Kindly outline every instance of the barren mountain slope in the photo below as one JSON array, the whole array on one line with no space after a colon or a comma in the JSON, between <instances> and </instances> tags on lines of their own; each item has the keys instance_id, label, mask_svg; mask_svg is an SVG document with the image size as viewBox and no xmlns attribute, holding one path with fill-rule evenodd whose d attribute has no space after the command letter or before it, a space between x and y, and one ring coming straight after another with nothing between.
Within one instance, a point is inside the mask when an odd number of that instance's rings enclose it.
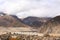
<instances>
[{"instance_id":1,"label":"barren mountain slope","mask_svg":"<svg viewBox=\"0 0 60 40\"><path fill-rule=\"evenodd\" d=\"M39 29L40 31L38 32L43 33L60 33L60 16L57 16L53 18L47 22L40 28Z\"/></svg>"},{"instance_id":2,"label":"barren mountain slope","mask_svg":"<svg viewBox=\"0 0 60 40\"><path fill-rule=\"evenodd\" d=\"M0 14L0 26L9 27L26 27L28 25L23 24L21 21L14 17L10 15L5 15L1 16Z\"/></svg>"},{"instance_id":3,"label":"barren mountain slope","mask_svg":"<svg viewBox=\"0 0 60 40\"><path fill-rule=\"evenodd\" d=\"M46 17L47 18L43 17L40 17L42 18L38 17L30 16L26 18L25 18L22 20L24 24L26 24L32 27L37 27L35 28L39 27L38 28L44 24L46 22L52 18Z\"/></svg>"}]
</instances>

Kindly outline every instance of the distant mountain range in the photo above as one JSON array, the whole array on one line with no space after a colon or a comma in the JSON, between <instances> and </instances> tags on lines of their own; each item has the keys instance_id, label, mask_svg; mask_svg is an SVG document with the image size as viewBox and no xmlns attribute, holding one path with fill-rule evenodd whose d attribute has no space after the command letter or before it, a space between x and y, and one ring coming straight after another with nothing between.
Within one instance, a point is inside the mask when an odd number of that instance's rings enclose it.
<instances>
[{"instance_id":1,"label":"distant mountain range","mask_svg":"<svg viewBox=\"0 0 60 40\"><path fill-rule=\"evenodd\" d=\"M28 17L23 19L23 23L33 27L40 27L41 26L49 20L52 18L43 18L45 17L42 18L30 16Z\"/></svg>"},{"instance_id":2,"label":"distant mountain range","mask_svg":"<svg viewBox=\"0 0 60 40\"><path fill-rule=\"evenodd\" d=\"M38 17L30 16L25 18L22 20L17 17L18 16L12 15L8 15L4 13L1 12L0 15L0 26L9 27L38 27L38 28L45 25L58 24L60 24L60 16L57 16L53 18L47 17L40 17L42 18Z\"/></svg>"}]
</instances>

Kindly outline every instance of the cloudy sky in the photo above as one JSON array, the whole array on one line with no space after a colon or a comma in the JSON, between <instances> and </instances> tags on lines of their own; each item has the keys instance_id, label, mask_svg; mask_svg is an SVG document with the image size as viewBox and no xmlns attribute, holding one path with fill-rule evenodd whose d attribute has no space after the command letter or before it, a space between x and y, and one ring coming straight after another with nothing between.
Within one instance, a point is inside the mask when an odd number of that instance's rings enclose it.
<instances>
[{"instance_id":1,"label":"cloudy sky","mask_svg":"<svg viewBox=\"0 0 60 40\"><path fill-rule=\"evenodd\" d=\"M44 17L53 17L57 15L60 15L60 0L0 0L0 11L4 12L8 14L12 14L16 15L21 18L28 17L26 16L31 16Z\"/></svg>"}]
</instances>

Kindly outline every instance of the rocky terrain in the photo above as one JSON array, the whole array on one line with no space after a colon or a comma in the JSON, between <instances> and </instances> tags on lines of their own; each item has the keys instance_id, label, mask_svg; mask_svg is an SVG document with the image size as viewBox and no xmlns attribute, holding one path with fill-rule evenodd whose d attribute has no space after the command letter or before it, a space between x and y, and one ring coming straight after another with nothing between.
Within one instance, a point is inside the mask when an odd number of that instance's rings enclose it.
<instances>
[{"instance_id":1,"label":"rocky terrain","mask_svg":"<svg viewBox=\"0 0 60 40\"><path fill-rule=\"evenodd\" d=\"M36 27L36 28L40 27L44 24L49 20L52 19L47 17L47 18L42 17L44 18L34 17L32 16L25 18L22 20L15 15L8 15L2 12L0 12L0 26L9 27Z\"/></svg>"},{"instance_id":2,"label":"rocky terrain","mask_svg":"<svg viewBox=\"0 0 60 40\"><path fill-rule=\"evenodd\" d=\"M11 34L7 35L5 34L5 36L3 35L1 36L1 34L3 34L3 32L20 32L23 31L23 32L33 32L34 33L34 32L37 32L36 34L38 33L46 34L45 36L42 37L37 35L21 35L21 34L18 34L19 36L17 36L17 39L20 40L20 36L21 36L21 40L60 40L60 36L58 37L55 36L55 37L53 37L51 36L51 37L48 34L54 33L53 34L60 34L60 15L58 16L51 18L50 17L42 17L42 18L39 18L39 17L33 17L33 16L31 16L23 19L22 21L21 19L14 15L8 15L4 13L0 13L0 37L2 40L13 40L13 39L7 39L10 38L12 36ZM5 37L8 37L6 39L4 39ZM28 36L29 38L27 38ZM13 34L16 35L16 34ZM11 35L11 36L10 36ZM4 38L3 37L4 37Z\"/></svg>"},{"instance_id":3,"label":"rocky terrain","mask_svg":"<svg viewBox=\"0 0 60 40\"><path fill-rule=\"evenodd\" d=\"M17 16L13 15L8 15L4 13L0 13L0 27L24 27L33 29L34 27L37 31L38 29L38 32L42 33L46 32L47 33L60 33L59 28L60 30L60 16L52 17L54 18L44 17L43 18L35 17L31 16L23 19L24 20L19 19Z\"/></svg>"},{"instance_id":4,"label":"rocky terrain","mask_svg":"<svg viewBox=\"0 0 60 40\"><path fill-rule=\"evenodd\" d=\"M24 24L20 21L22 20L17 17L18 16L12 15L8 15L4 13L0 13L0 26L9 27L25 27L28 26ZM4 16L4 14L5 14L5 15Z\"/></svg>"},{"instance_id":5,"label":"rocky terrain","mask_svg":"<svg viewBox=\"0 0 60 40\"><path fill-rule=\"evenodd\" d=\"M48 17L45 18L45 17L40 18L38 17L30 16L28 17L23 19L22 23L23 21L23 23L28 25L32 27L40 27L49 20L52 18Z\"/></svg>"},{"instance_id":6,"label":"rocky terrain","mask_svg":"<svg viewBox=\"0 0 60 40\"><path fill-rule=\"evenodd\" d=\"M60 33L59 29L60 31L60 16L57 16L51 19L42 26L41 27L40 29L39 27L40 32L45 33Z\"/></svg>"}]
</instances>

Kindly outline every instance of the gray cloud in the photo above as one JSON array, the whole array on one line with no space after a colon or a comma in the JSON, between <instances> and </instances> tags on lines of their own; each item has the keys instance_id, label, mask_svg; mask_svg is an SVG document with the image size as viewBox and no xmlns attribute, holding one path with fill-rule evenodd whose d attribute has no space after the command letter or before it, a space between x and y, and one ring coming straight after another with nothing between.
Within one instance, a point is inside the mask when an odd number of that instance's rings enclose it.
<instances>
[{"instance_id":1,"label":"gray cloud","mask_svg":"<svg viewBox=\"0 0 60 40\"><path fill-rule=\"evenodd\" d=\"M19 16L17 17L21 17L24 18L22 17L32 16L43 17L47 17L45 16L49 17L53 17L57 15L60 15L60 0L4 0L0 1L0 11L2 11L8 14L13 14Z\"/></svg>"}]
</instances>

